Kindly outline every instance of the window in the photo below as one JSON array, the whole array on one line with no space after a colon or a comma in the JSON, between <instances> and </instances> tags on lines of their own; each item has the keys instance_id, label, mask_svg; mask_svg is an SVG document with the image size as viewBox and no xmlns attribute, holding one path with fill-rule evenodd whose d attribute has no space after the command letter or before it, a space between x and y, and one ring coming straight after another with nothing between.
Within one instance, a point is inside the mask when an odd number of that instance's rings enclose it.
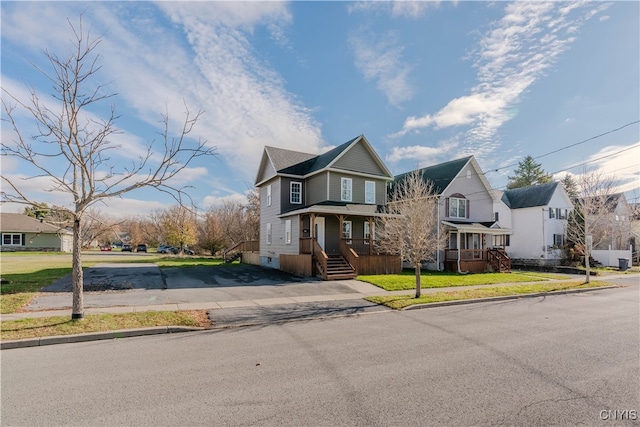
<instances>
[{"instance_id":1,"label":"window","mask_svg":"<svg viewBox=\"0 0 640 427\"><path fill-rule=\"evenodd\" d=\"M267 193L267 206L271 206L272 202L272 190L271 185L268 185L266 189Z\"/></svg>"},{"instance_id":2,"label":"window","mask_svg":"<svg viewBox=\"0 0 640 427\"><path fill-rule=\"evenodd\" d=\"M454 218L467 218L467 200L462 198L452 197L449 200L449 217Z\"/></svg>"},{"instance_id":3,"label":"window","mask_svg":"<svg viewBox=\"0 0 640 427\"><path fill-rule=\"evenodd\" d=\"M457 244L457 233L453 232L452 231L449 235L449 249L458 249Z\"/></svg>"},{"instance_id":4,"label":"window","mask_svg":"<svg viewBox=\"0 0 640 427\"><path fill-rule=\"evenodd\" d=\"M344 201L352 201L352 179L350 178L341 178L341 200Z\"/></svg>"},{"instance_id":5,"label":"window","mask_svg":"<svg viewBox=\"0 0 640 427\"><path fill-rule=\"evenodd\" d=\"M370 204L375 204L375 182L371 181L365 181L365 203Z\"/></svg>"},{"instance_id":6,"label":"window","mask_svg":"<svg viewBox=\"0 0 640 427\"><path fill-rule=\"evenodd\" d=\"M499 220L499 212L494 212L494 221L498 222Z\"/></svg>"},{"instance_id":7,"label":"window","mask_svg":"<svg viewBox=\"0 0 640 427\"><path fill-rule=\"evenodd\" d=\"M494 237L494 246L498 247L501 246L510 246L510 235L497 235L495 236Z\"/></svg>"},{"instance_id":8,"label":"window","mask_svg":"<svg viewBox=\"0 0 640 427\"><path fill-rule=\"evenodd\" d=\"M374 232L374 224L370 224L367 220L364 223L364 234L365 244L369 244L369 240L373 238L374 239L375 239Z\"/></svg>"},{"instance_id":9,"label":"window","mask_svg":"<svg viewBox=\"0 0 640 427\"><path fill-rule=\"evenodd\" d=\"M563 246L564 242L564 236L561 234L555 234L553 235L554 241L554 246L559 248Z\"/></svg>"},{"instance_id":10,"label":"window","mask_svg":"<svg viewBox=\"0 0 640 427\"><path fill-rule=\"evenodd\" d=\"M549 217L550 219L554 219L555 217L555 209L553 208L549 208Z\"/></svg>"},{"instance_id":11,"label":"window","mask_svg":"<svg viewBox=\"0 0 640 427\"><path fill-rule=\"evenodd\" d=\"M2 244L5 245L19 246L23 245L22 240L22 236L21 234L17 234L5 233L2 237Z\"/></svg>"},{"instance_id":12,"label":"window","mask_svg":"<svg viewBox=\"0 0 640 427\"><path fill-rule=\"evenodd\" d=\"M302 183L300 182L291 182L290 185L290 203L293 204L301 204L302 202Z\"/></svg>"},{"instance_id":13,"label":"window","mask_svg":"<svg viewBox=\"0 0 640 427\"><path fill-rule=\"evenodd\" d=\"M292 241L291 234L291 220L286 220L285 223L285 244L291 244L291 239Z\"/></svg>"},{"instance_id":14,"label":"window","mask_svg":"<svg viewBox=\"0 0 640 427\"><path fill-rule=\"evenodd\" d=\"M348 245L349 244L351 243L352 233L352 222L350 221L343 221L342 230L342 237L347 240Z\"/></svg>"},{"instance_id":15,"label":"window","mask_svg":"<svg viewBox=\"0 0 640 427\"><path fill-rule=\"evenodd\" d=\"M272 225L271 223L267 223L266 226L266 241L267 245L271 245L272 241Z\"/></svg>"}]
</instances>

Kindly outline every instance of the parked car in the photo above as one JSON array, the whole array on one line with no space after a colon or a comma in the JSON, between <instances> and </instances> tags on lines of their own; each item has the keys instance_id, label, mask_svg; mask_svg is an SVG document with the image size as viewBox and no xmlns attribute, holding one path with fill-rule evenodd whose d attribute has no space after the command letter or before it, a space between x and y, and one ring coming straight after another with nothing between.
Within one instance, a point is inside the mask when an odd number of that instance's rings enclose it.
<instances>
[{"instance_id":1,"label":"parked car","mask_svg":"<svg viewBox=\"0 0 640 427\"><path fill-rule=\"evenodd\" d=\"M100 251L111 251L112 249L110 245L104 245L100 246Z\"/></svg>"},{"instance_id":2,"label":"parked car","mask_svg":"<svg viewBox=\"0 0 640 427\"><path fill-rule=\"evenodd\" d=\"M138 244L136 250L136 252L147 252L147 245L145 244Z\"/></svg>"},{"instance_id":3,"label":"parked car","mask_svg":"<svg viewBox=\"0 0 640 427\"><path fill-rule=\"evenodd\" d=\"M132 252L132 246L129 244L123 244L122 247L122 252Z\"/></svg>"},{"instance_id":4,"label":"parked car","mask_svg":"<svg viewBox=\"0 0 640 427\"><path fill-rule=\"evenodd\" d=\"M167 245L160 245L157 249L156 253L161 253L163 254L170 253L169 250L170 248L171 250L171 246Z\"/></svg>"}]
</instances>

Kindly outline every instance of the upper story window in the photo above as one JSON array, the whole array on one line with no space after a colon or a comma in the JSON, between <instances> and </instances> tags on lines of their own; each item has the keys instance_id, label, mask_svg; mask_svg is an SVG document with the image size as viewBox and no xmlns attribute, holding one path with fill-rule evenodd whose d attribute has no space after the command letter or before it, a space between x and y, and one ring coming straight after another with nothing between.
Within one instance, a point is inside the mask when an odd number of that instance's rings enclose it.
<instances>
[{"instance_id":1,"label":"upper story window","mask_svg":"<svg viewBox=\"0 0 640 427\"><path fill-rule=\"evenodd\" d=\"M370 204L374 204L376 203L375 198L375 182L373 181L365 181L365 203Z\"/></svg>"},{"instance_id":2,"label":"upper story window","mask_svg":"<svg viewBox=\"0 0 640 427\"><path fill-rule=\"evenodd\" d=\"M341 200L344 201L352 201L352 179L350 178L341 178Z\"/></svg>"},{"instance_id":3,"label":"upper story window","mask_svg":"<svg viewBox=\"0 0 640 427\"><path fill-rule=\"evenodd\" d=\"M464 198L464 196L456 194L447 199L448 207L447 206L448 213L448 217L453 218L468 218L468 200Z\"/></svg>"},{"instance_id":4,"label":"upper story window","mask_svg":"<svg viewBox=\"0 0 640 427\"><path fill-rule=\"evenodd\" d=\"M554 208L549 208L549 218L552 219L567 219L568 217L568 209Z\"/></svg>"},{"instance_id":5,"label":"upper story window","mask_svg":"<svg viewBox=\"0 0 640 427\"><path fill-rule=\"evenodd\" d=\"M266 187L267 199L267 206L271 206L272 202L272 189L271 185L269 185Z\"/></svg>"},{"instance_id":6,"label":"upper story window","mask_svg":"<svg viewBox=\"0 0 640 427\"><path fill-rule=\"evenodd\" d=\"M300 182L291 182L290 185L290 203L293 204L301 204L302 202L302 183Z\"/></svg>"}]
</instances>

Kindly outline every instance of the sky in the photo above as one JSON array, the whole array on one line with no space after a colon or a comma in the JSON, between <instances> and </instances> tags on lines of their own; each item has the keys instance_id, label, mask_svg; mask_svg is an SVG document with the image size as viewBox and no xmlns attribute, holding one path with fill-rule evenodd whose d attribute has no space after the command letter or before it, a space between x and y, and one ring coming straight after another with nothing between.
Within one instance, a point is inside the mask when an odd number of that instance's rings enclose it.
<instances>
[{"instance_id":1,"label":"sky","mask_svg":"<svg viewBox=\"0 0 640 427\"><path fill-rule=\"evenodd\" d=\"M81 13L84 28L101 41L96 51L101 68L90 84L116 96L86 111L86 117L105 119L114 106L119 133L112 136L111 164L120 171L137 159L148 143L161 150L162 114L169 113L172 136L178 135L186 107L203 114L190 136L215 148L217 156L194 160L174 181L176 186L184 186L197 207L204 210L227 201L242 201L253 186L264 145L318 154L363 134L394 175L474 154L492 187L503 190L519 161L529 154L559 180L565 173L580 174L587 168L616 179L619 189L635 202L640 194L640 3L635 1L593 2L508 2L504 1L292 2L167 2L1 2L1 80L3 101L15 104L10 98L27 99L30 87L53 108L59 107L52 98L52 85L37 68L49 73L45 50L64 57L73 35L68 21L77 24ZM69 195L55 191L45 177L23 180L38 174L31 166L3 155L0 166L3 176L16 180L28 197L51 204L72 206ZM96 206L113 216L138 216L176 204L168 195L149 188L133 191ZM16 121L26 135L34 129L33 120L17 110ZM16 137L3 121L2 144L11 144ZM23 210L7 203L0 208L4 213ZM65 164L51 164L50 169L62 173Z\"/></svg>"}]
</instances>

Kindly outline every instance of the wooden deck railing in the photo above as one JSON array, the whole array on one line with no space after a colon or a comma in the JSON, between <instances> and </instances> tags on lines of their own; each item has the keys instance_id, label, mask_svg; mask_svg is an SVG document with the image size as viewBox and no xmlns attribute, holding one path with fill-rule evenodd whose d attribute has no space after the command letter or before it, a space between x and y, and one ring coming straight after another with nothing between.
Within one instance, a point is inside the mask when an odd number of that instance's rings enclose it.
<instances>
[{"instance_id":1,"label":"wooden deck railing","mask_svg":"<svg viewBox=\"0 0 640 427\"><path fill-rule=\"evenodd\" d=\"M249 241L243 241L239 242L231 247L224 250L223 253L223 258L224 262L230 262L236 259L240 256L242 252L255 252L259 251L259 241L255 240Z\"/></svg>"},{"instance_id":2,"label":"wooden deck railing","mask_svg":"<svg viewBox=\"0 0 640 427\"><path fill-rule=\"evenodd\" d=\"M316 239L312 239L313 249L313 258L315 262L317 268L322 278L326 280L327 274L327 263L328 257L326 253L320 246Z\"/></svg>"},{"instance_id":3,"label":"wooden deck railing","mask_svg":"<svg viewBox=\"0 0 640 427\"><path fill-rule=\"evenodd\" d=\"M460 252L460 261L478 261L487 260L487 249L461 249ZM458 258L458 249L445 249L445 261L456 261Z\"/></svg>"},{"instance_id":4,"label":"wooden deck railing","mask_svg":"<svg viewBox=\"0 0 640 427\"><path fill-rule=\"evenodd\" d=\"M344 257L354 270L357 276L358 270L358 266L359 264L358 259L359 257L355 250L349 245L345 239L340 239L340 254Z\"/></svg>"}]
</instances>

